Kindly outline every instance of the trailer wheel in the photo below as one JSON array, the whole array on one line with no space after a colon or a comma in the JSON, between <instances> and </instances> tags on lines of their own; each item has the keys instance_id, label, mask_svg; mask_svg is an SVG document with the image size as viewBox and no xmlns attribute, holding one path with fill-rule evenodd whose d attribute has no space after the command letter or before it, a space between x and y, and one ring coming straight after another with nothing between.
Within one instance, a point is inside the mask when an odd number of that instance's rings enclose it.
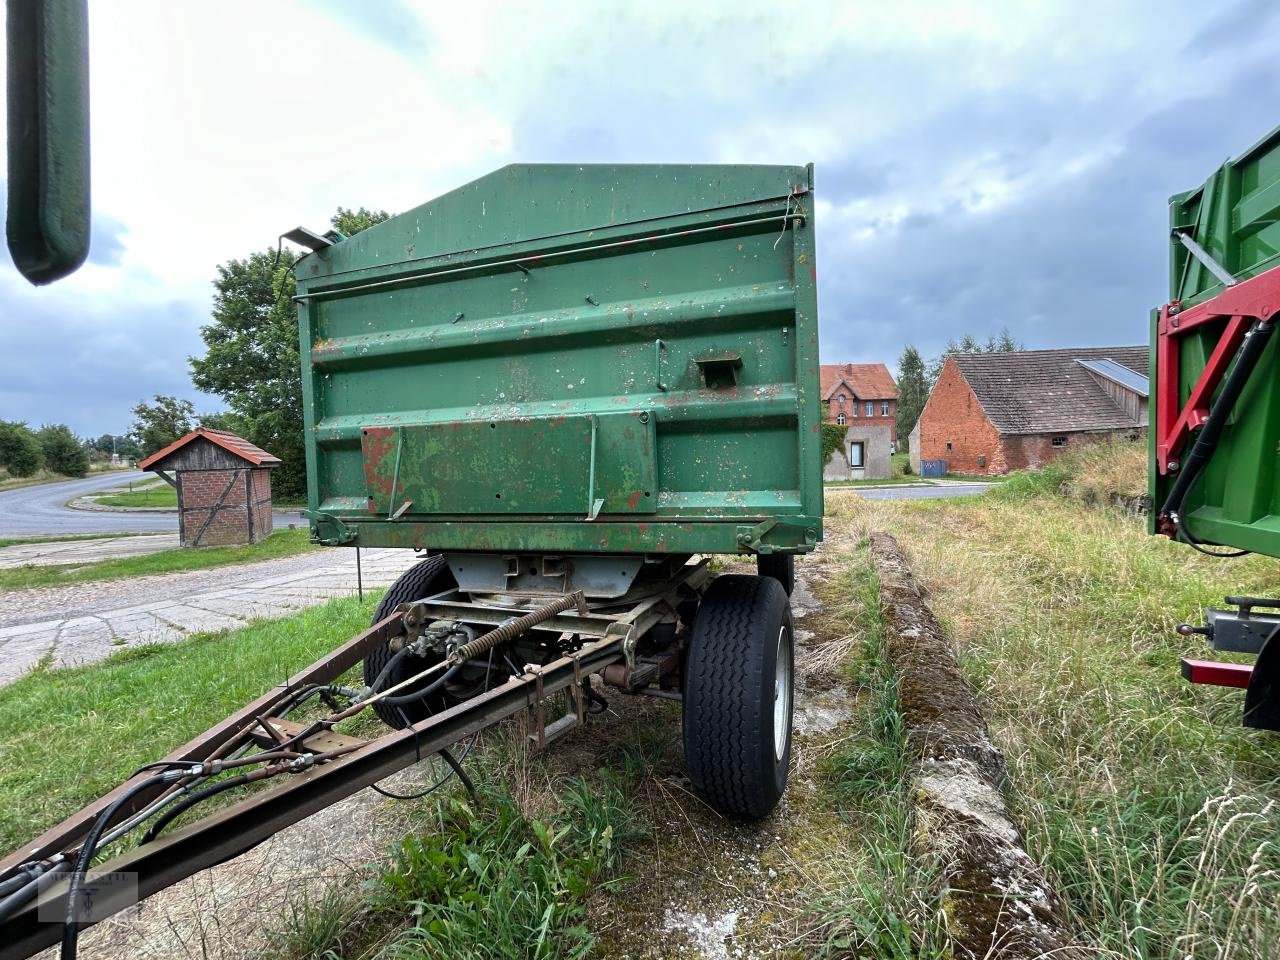
<instances>
[{"instance_id":1,"label":"trailer wheel","mask_svg":"<svg viewBox=\"0 0 1280 960\"><path fill-rule=\"evenodd\" d=\"M439 555L421 561L406 571L387 589L379 603L372 620L373 625L390 615L399 604L411 602L449 589L456 584L444 558ZM383 722L396 729L404 727L406 715L410 723L416 723L428 715L428 704L412 703L398 707L388 706L376 701L373 705L374 711ZM363 662L364 683L371 686L393 655L385 642L366 656ZM383 686L391 686L408 678L432 665L430 660L417 657L405 657L393 670ZM438 710L442 703L437 703L431 707Z\"/></svg>"},{"instance_id":2,"label":"trailer wheel","mask_svg":"<svg viewBox=\"0 0 1280 960\"><path fill-rule=\"evenodd\" d=\"M793 554L773 554L757 554L757 573L762 577L771 577L779 582L788 597L793 593L795 578Z\"/></svg>"},{"instance_id":3,"label":"trailer wheel","mask_svg":"<svg viewBox=\"0 0 1280 960\"><path fill-rule=\"evenodd\" d=\"M723 575L714 580L704 596L696 618L687 659L684 686L683 740L690 777L697 792L713 807L728 816L757 820L772 812L784 792L788 774L791 745L793 682L793 629L790 605L780 583L771 577Z\"/></svg>"}]
</instances>

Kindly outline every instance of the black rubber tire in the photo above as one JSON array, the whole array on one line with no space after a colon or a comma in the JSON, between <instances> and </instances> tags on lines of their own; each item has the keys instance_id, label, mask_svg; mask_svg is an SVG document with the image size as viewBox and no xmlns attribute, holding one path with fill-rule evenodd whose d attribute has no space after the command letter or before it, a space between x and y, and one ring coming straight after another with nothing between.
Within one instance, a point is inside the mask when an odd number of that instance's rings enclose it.
<instances>
[{"instance_id":1,"label":"black rubber tire","mask_svg":"<svg viewBox=\"0 0 1280 960\"><path fill-rule=\"evenodd\" d=\"M788 598L793 594L795 579L794 554L757 554L757 568L759 576L775 578L781 585Z\"/></svg>"},{"instance_id":2,"label":"black rubber tire","mask_svg":"<svg viewBox=\"0 0 1280 960\"><path fill-rule=\"evenodd\" d=\"M443 557L435 556L423 560L404 572L386 591L378 605L371 624L375 624L391 614L399 604L415 601L452 588L457 585ZM397 707L375 702L372 708L383 722L396 729L405 727L405 714L412 724L428 716L427 705L419 703L411 703ZM363 661L364 683L371 685L394 654L384 643L368 654ZM419 658L409 658L396 665L385 686L400 682L432 664Z\"/></svg>"},{"instance_id":3,"label":"black rubber tire","mask_svg":"<svg viewBox=\"0 0 1280 960\"><path fill-rule=\"evenodd\" d=\"M722 575L714 580L701 601L686 660L683 699L683 739L689 775L697 793L717 811L732 817L758 821L774 809L786 788L791 748L791 712L786 712L784 748L778 757L775 747L775 683L780 633L786 631L787 704L793 704L793 626L789 602L778 581L772 578L743 575Z\"/></svg>"}]
</instances>

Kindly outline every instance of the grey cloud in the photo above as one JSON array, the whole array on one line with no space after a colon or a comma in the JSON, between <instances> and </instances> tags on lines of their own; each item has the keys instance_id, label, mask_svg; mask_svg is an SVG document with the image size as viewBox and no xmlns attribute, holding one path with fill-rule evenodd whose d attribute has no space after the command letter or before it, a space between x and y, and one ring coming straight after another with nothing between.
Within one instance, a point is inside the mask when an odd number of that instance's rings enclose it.
<instances>
[{"instance_id":1,"label":"grey cloud","mask_svg":"<svg viewBox=\"0 0 1280 960\"><path fill-rule=\"evenodd\" d=\"M522 118L516 129L514 157L569 161L714 160L725 136L739 137L735 159L745 162L817 162L817 193L837 207L865 199L871 211L862 222L819 221L818 261L823 354L829 360L881 360L892 363L908 341L933 354L964 332L985 337L1006 327L1031 347L1145 342L1149 311L1166 293L1166 198L1201 182L1221 161L1265 135L1273 117L1273 67L1245 54L1246 28L1269 18L1256 5L1245 4L1201 28L1202 47L1191 44L1179 54L1191 76L1212 65L1216 79L1191 99L1158 99L1135 83L1143 72L1139 50L1110 65L1111 90L1063 77L1057 85L1034 85L1035 93L1012 87L956 99L946 85L946 66L879 54L851 57L837 51L784 75L757 75L712 93L689 84L675 97L668 76L686 77L689 64L665 55L661 38L632 37L629 62L663 64L653 78L660 95L646 98L643 84L590 83L581 72L566 71L541 93L555 108ZM930 184L975 163L1018 187L1014 200L985 211L982 185L948 198ZM897 133L860 146L860 116L894 115ZM798 131L807 125L838 134L822 156L800 155ZM907 196L907 215L881 216L875 201ZM727 27L718 49L733 51L749 45L750 38ZM1060 166L1091 152L1093 165L1068 178ZM734 55L704 49L700 55L722 56L726 71L740 70ZM1053 71L1056 64L1027 57L1028 70Z\"/></svg>"},{"instance_id":2,"label":"grey cloud","mask_svg":"<svg viewBox=\"0 0 1280 960\"><path fill-rule=\"evenodd\" d=\"M191 398L201 410L216 409L218 400L194 392L188 377L186 357L200 346L197 329L202 307L178 301L146 306L124 304L105 298L62 296L59 288L21 289L7 264L3 269L11 276L0 278L0 419L24 420L34 424L64 422L82 436L125 431L131 422L130 410L137 401L160 392Z\"/></svg>"}]
</instances>

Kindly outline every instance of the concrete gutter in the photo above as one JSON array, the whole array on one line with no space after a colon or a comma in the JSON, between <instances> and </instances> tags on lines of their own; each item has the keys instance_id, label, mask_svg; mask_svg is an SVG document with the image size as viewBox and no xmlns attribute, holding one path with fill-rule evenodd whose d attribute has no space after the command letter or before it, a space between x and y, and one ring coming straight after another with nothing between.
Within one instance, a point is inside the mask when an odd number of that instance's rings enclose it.
<instances>
[{"instance_id":1,"label":"concrete gutter","mask_svg":"<svg viewBox=\"0 0 1280 960\"><path fill-rule=\"evenodd\" d=\"M897 541L886 533L871 535L871 556L878 574L888 657L900 679L899 704L912 771L916 844L925 859L940 866L938 895L959 960L1083 960L1101 955L1080 944L1068 928L1063 904L1040 867L1026 851L1023 838L1004 801L1005 762L998 748L993 744L973 690L964 675L941 626L923 598Z\"/></svg>"}]
</instances>

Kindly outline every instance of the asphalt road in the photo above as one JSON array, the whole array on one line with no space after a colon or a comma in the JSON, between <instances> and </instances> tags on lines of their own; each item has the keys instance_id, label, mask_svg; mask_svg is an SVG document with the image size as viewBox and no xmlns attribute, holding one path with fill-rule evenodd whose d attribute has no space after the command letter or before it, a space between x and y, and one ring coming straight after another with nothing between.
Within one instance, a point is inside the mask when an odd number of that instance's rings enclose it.
<instances>
[{"instance_id":1,"label":"asphalt road","mask_svg":"<svg viewBox=\"0 0 1280 960\"><path fill-rule=\"evenodd\" d=\"M972 496L984 492L992 484L980 483L972 484L949 484L936 486L904 487L878 487L855 488L858 494L866 499L885 500L906 500Z\"/></svg>"},{"instance_id":2,"label":"asphalt road","mask_svg":"<svg viewBox=\"0 0 1280 960\"><path fill-rule=\"evenodd\" d=\"M88 476L83 479L29 486L0 492L0 537L15 537L107 533L142 533L177 532L177 513L116 513L74 510L65 506L68 501L88 493L121 486L131 481L153 479L155 475L141 471L122 471ZM298 513L291 511L275 511L274 520L277 527L299 522Z\"/></svg>"}]
</instances>

